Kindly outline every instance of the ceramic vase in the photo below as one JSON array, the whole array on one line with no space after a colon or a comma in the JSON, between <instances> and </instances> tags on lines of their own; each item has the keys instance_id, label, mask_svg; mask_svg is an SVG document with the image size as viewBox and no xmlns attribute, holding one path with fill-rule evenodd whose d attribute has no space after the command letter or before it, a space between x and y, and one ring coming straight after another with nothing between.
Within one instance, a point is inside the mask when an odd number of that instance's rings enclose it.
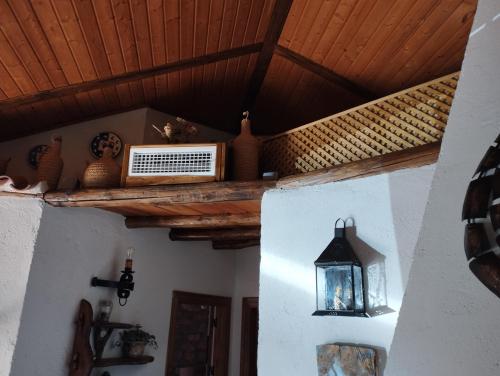
<instances>
[{"instance_id":1,"label":"ceramic vase","mask_svg":"<svg viewBox=\"0 0 500 376\"><path fill-rule=\"evenodd\" d=\"M259 179L259 162L260 142L256 137L252 135L251 128L251 124L248 118L248 112L244 112L244 118L241 122L241 133L233 140L233 179L239 181L250 181Z\"/></svg>"},{"instance_id":2,"label":"ceramic vase","mask_svg":"<svg viewBox=\"0 0 500 376\"><path fill-rule=\"evenodd\" d=\"M82 182L84 188L107 188L120 186L120 176L121 168L113 159L111 146L105 146L104 148L102 157L98 160L88 165L84 173Z\"/></svg>"},{"instance_id":3,"label":"ceramic vase","mask_svg":"<svg viewBox=\"0 0 500 376\"><path fill-rule=\"evenodd\" d=\"M39 161L37 173L37 177L38 181L46 181L48 186L49 190L53 190L57 189L58 184L61 174L63 166L63 161L60 155L61 153L61 145L62 141L61 137L55 136L52 140L52 144L49 146L47 151L41 156Z\"/></svg>"}]
</instances>

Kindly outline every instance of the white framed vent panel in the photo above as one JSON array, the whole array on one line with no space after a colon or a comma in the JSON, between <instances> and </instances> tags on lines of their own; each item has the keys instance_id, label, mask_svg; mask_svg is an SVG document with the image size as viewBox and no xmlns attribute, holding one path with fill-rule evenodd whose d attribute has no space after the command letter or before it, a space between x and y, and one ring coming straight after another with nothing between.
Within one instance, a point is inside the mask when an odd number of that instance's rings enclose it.
<instances>
[{"instance_id":1,"label":"white framed vent panel","mask_svg":"<svg viewBox=\"0 0 500 376\"><path fill-rule=\"evenodd\" d=\"M122 171L122 186L173 184L192 182L221 181L224 176L225 144L221 143L213 144L184 144L162 145L127 145L125 149L124 165Z\"/></svg>"}]
</instances>

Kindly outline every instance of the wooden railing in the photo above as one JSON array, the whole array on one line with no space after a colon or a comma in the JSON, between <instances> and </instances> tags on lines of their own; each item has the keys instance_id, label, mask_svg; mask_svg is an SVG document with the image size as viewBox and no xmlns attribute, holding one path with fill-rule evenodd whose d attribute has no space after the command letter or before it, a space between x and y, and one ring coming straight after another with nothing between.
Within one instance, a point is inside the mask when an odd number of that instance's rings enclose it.
<instances>
[{"instance_id":1,"label":"wooden railing","mask_svg":"<svg viewBox=\"0 0 500 376\"><path fill-rule=\"evenodd\" d=\"M263 163L266 171L277 171L281 177L320 170L347 163L375 157L440 141L444 132L459 77L459 71L443 77L382 98L268 138L264 142Z\"/></svg>"}]
</instances>

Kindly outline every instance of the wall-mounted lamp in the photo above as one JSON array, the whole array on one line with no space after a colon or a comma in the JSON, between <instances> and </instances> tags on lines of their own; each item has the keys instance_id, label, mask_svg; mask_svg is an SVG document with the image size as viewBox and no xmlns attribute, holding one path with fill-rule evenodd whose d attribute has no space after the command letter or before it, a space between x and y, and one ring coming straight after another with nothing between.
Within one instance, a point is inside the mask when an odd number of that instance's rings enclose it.
<instances>
[{"instance_id":1,"label":"wall-mounted lamp","mask_svg":"<svg viewBox=\"0 0 500 376\"><path fill-rule=\"evenodd\" d=\"M128 248L127 253L127 257L125 263L125 268L121 272L122 274L119 281L102 280L94 276L91 281L91 285L95 287L96 286L113 288L117 288L117 294L119 298L119 303L122 307L126 304L127 300L130 295L130 292L134 290L133 274L134 272L132 269L133 262L132 257L134 249L132 248Z\"/></svg>"},{"instance_id":2,"label":"wall-mounted lamp","mask_svg":"<svg viewBox=\"0 0 500 376\"><path fill-rule=\"evenodd\" d=\"M359 260L345 237L345 221L339 217L335 223L335 237L330 243L315 262L316 272L316 311L312 314L315 316L352 316L367 317L364 301L363 274L363 269ZM337 222L343 221L343 227L337 229Z\"/></svg>"}]
</instances>

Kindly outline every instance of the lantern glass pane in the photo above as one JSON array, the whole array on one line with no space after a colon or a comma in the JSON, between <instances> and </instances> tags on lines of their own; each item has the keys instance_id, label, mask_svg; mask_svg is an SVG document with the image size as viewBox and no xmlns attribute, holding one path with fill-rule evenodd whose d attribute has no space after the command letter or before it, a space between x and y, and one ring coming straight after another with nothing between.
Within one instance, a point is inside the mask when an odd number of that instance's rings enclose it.
<instances>
[{"instance_id":1,"label":"lantern glass pane","mask_svg":"<svg viewBox=\"0 0 500 376\"><path fill-rule=\"evenodd\" d=\"M317 289L317 309L320 310L326 310L326 298L325 300L326 294L326 269L322 267L316 267L316 273L317 279L316 283Z\"/></svg>"},{"instance_id":2,"label":"lantern glass pane","mask_svg":"<svg viewBox=\"0 0 500 376\"><path fill-rule=\"evenodd\" d=\"M326 289L325 301L326 309L340 311L349 310L353 310L352 281L352 273L350 265L344 265L340 266L331 266L325 269L326 284L325 291Z\"/></svg>"},{"instance_id":3,"label":"lantern glass pane","mask_svg":"<svg viewBox=\"0 0 500 376\"><path fill-rule=\"evenodd\" d=\"M364 311L364 300L363 291L362 268L358 266L353 266L354 283L355 301L355 310L358 311Z\"/></svg>"}]
</instances>

